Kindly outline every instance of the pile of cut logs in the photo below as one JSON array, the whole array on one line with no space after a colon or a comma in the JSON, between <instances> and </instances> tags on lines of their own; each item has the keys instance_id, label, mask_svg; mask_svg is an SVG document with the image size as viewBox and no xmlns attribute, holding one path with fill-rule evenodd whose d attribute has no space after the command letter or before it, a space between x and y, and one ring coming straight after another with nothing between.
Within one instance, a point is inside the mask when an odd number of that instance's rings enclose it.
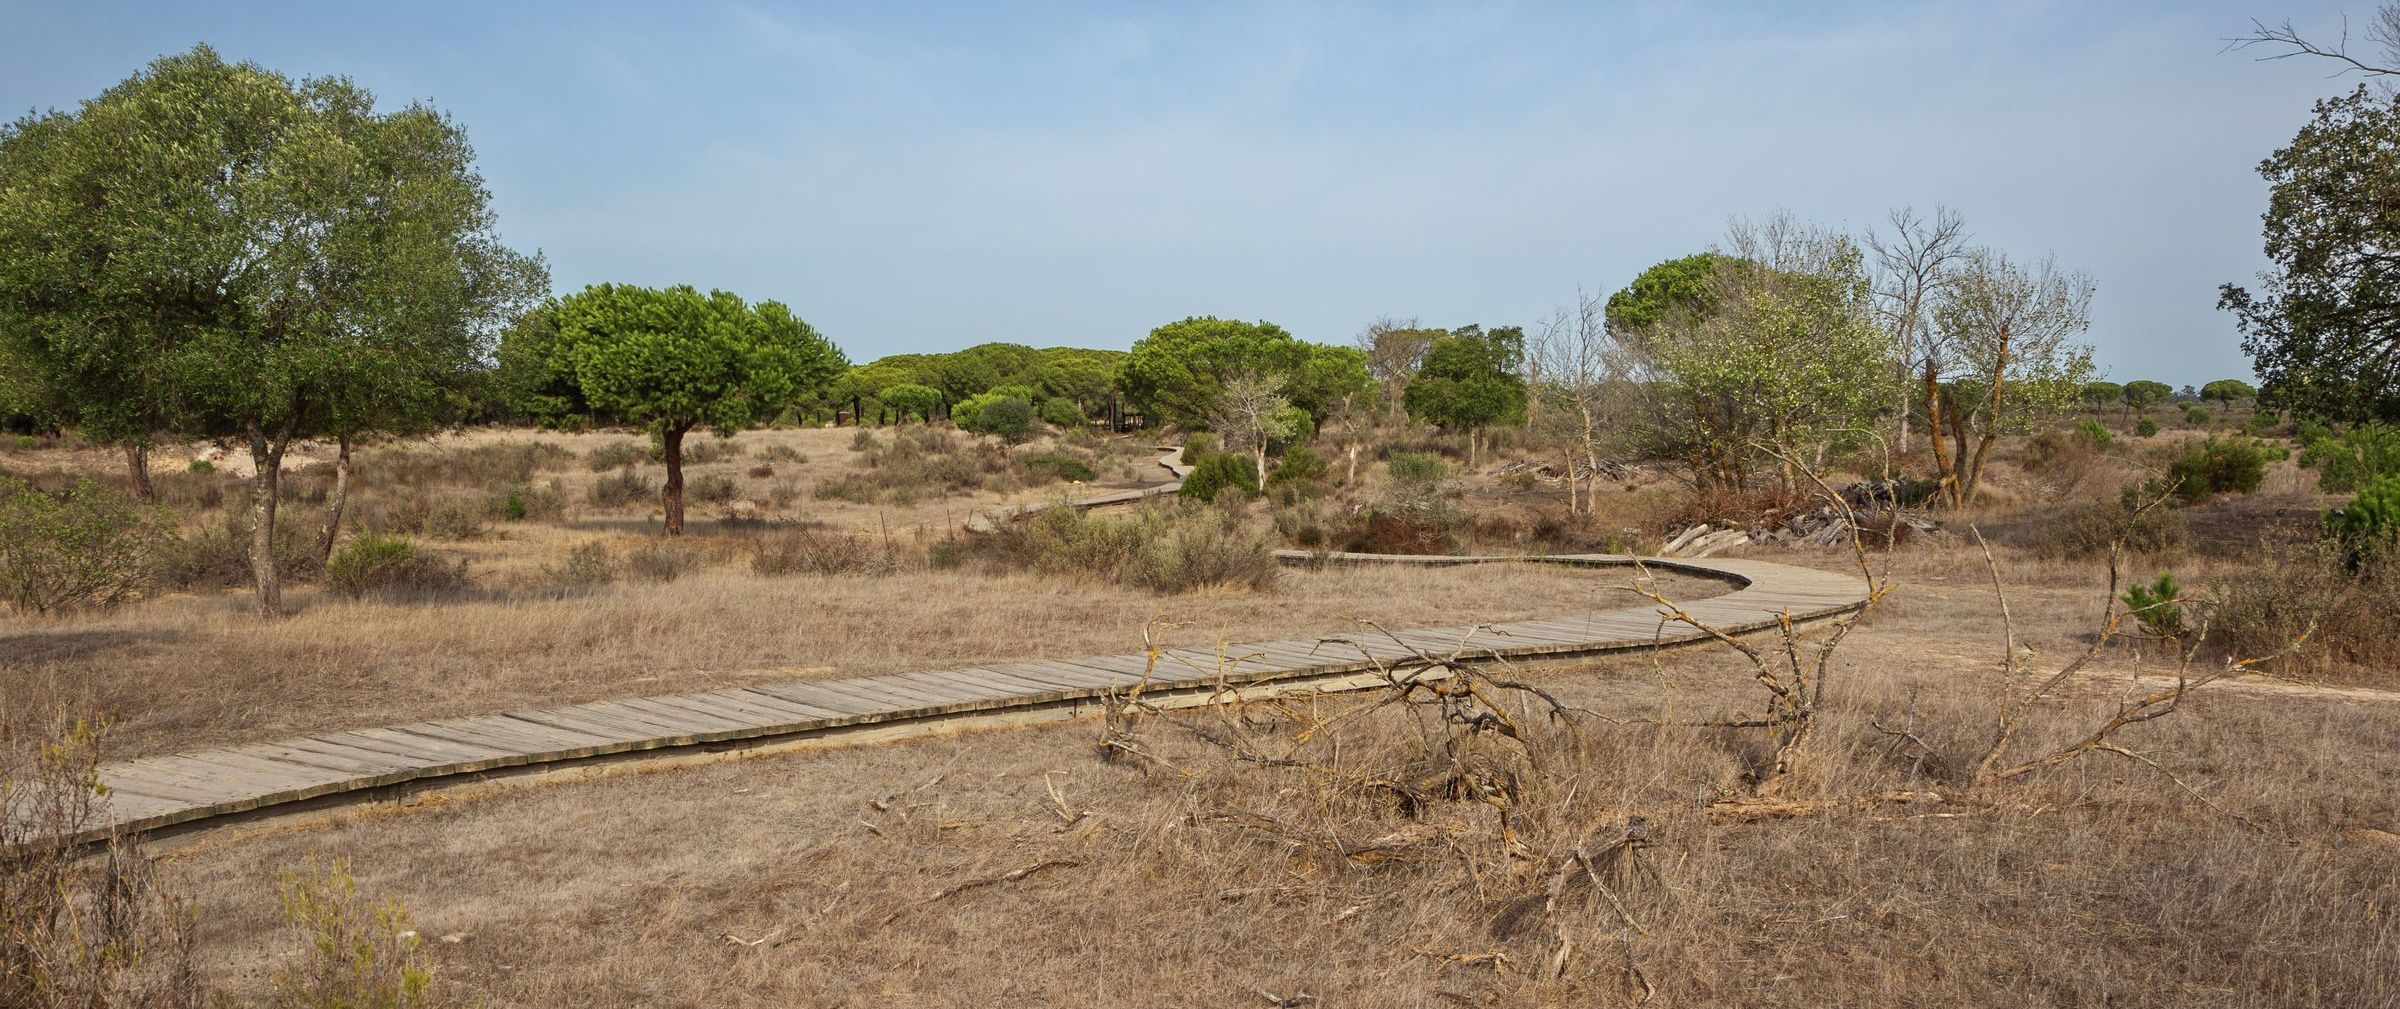
<instances>
[{"instance_id":1,"label":"pile of cut logs","mask_svg":"<svg viewBox=\"0 0 2400 1009\"><path fill-rule=\"evenodd\" d=\"M1667 557L1702 558L1742 545L1767 544L1789 547L1829 548L1849 544L1851 536L1851 519L1844 512L1829 505L1771 518L1745 526L1740 524L1713 525L1704 523L1687 528L1669 541L1659 554ZM1888 506L1890 489L1862 483L1849 488L1844 495L1854 506L1863 541L1872 548L1898 532L1901 536L1941 534L1938 522Z\"/></svg>"}]
</instances>

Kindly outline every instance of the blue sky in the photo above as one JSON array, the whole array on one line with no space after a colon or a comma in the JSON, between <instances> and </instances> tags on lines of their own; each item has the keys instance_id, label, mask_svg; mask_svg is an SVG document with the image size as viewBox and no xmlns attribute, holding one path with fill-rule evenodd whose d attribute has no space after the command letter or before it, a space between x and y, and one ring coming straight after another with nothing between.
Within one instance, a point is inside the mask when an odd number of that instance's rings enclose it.
<instances>
[{"instance_id":1,"label":"blue sky","mask_svg":"<svg viewBox=\"0 0 2400 1009\"><path fill-rule=\"evenodd\" d=\"M73 105L157 56L201 42L294 75L347 73L391 103L424 98L467 125L511 243L544 251L562 292L593 282L687 283L786 301L858 359L996 340L1122 348L1157 324L1195 313L1270 319L1311 340L1344 342L1377 315L1414 316L1434 325L1532 323L1586 290L1613 291L1650 263L1707 247L1732 218L1786 209L1820 223L1864 229L1897 205L1956 207L1982 242L2090 272L2098 286L2092 339L2112 376L2192 383L2249 372L2215 288L2260 270L2258 160L2292 136L2317 98L2352 86L2319 66L2219 52L2255 16L2338 32L2339 6L2225 3L1685 4L784 5L701 1L683 5L0 3L0 112Z\"/></svg>"}]
</instances>

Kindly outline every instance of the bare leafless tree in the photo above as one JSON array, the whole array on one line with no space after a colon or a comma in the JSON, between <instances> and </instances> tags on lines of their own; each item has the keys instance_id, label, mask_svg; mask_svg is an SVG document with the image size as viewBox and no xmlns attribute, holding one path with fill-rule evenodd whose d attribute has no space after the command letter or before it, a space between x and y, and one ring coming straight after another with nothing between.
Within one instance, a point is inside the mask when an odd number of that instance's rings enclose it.
<instances>
[{"instance_id":1,"label":"bare leafless tree","mask_svg":"<svg viewBox=\"0 0 2400 1009\"><path fill-rule=\"evenodd\" d=\"M1579 505L1578 480L1596 480L1601 468L1600 461L1611 432L1623 428L1615 412L1630 396L1627 379L1631 365L1627 354L1610 335L1605 321L1606 298L1580 290L1574 307L1558 309L1537 332L1527 357L1543 380L1533 386L1533 396L1553 408L1540 414L1537 429L1558 436L1570 452L1566 482L1571 513L1591 510L1586 496Z\"/></svg>"},{"instance_id":2,"label":"bare leafless tree","mask_svg":"<svg viewBox=\"0 0 2400 1009\"><path fill-rule=\"evenodd\" d=\"M1932 324L1933 309L1943 274L1967 254L1967 234L1961 214L1937 204L1930 219L1919 216L1912 206L1896 209L1888 214L1889 234L1871 230L1864 239L1874 259L1874 286L1877 317L1892 341L1898 371L1895 377L1900 398L1896 415L1898 449L1906 451L1910 442L1909 381L1930 362L1938 372L1944 344L1940 330Z\"/></svg>"},{"instance_id":3,"label":"bare leafless tree","mask_svg":"<svg viewBox=\"0 0 2400 1009\"><path fill-rule=\"evenodd\" d=\"M1295 433L1285 429L1290 401L1284 393L1285 380L1280 376L1254 371L1240 371L1225 378L1210 423L1220 434L1228 450L1239 449L1249 453L1253 460L1259 487L1266 483L1266 456L1270 442Z\"/></svg>"},{"instance_id":4,"label":"bare leafless tree","mask_svg":"<svg viewBox=\"0 0 2400 1009\"><path fill-rule=\"evenodd\" d=\"M2349 52L2350 26L2345 16L2340 33L2329 43L2318 42L2301 34L2289 19L2274 25L2253 19L2249 33L2226 39L2226 51L2253 51L2259 61L2272 61L2304 56L2330 60L2340 65L2333 76L2355 73L2376 78L2400 76L2400 1L2383 0L2367 29L2365 37L2382 51L2379 58L2360 57Z\"/></svg>"}]
</instances>

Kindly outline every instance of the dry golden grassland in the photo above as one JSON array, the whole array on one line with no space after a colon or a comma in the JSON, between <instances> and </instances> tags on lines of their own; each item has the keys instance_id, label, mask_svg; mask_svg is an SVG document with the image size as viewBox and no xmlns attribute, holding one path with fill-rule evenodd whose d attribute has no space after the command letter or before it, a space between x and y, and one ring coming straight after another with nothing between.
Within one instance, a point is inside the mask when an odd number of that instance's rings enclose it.
<instances>
[{"instance_id":1,"label":"dry golden grassland","mask_svg":"<svg viewBox=\"0 0 2400 1009\"><path fill-rule=\"evenodd\" d=\"M1751 668L1720 648L1520 670L1573 711L1572 723L1545 718L1541 699L1502 693L1529 746L1446 727L1430 710L1359 694L1129 719L1105 760L1092 723L752 760L519 791L187 846L170 868L211 909L200 947L225 985L253 991L274 959L276 911L260 880L313 853L347 856L365 887L408 902L450 998L494 1005L1243 1005L1310 995L1331 1006L1618 1005L1745 1005L2383 1006L2400 1002L2400 802L2400 702L2381 692L2315 693L2256 678L2209 686L2174 714L2118 738L2160 768L2101 753L2004 783L1971 785L1955 767L1978 754L1994 718L2000 630L1978 554L1931 547L1900 556L1894 600L1836 652L1826 714L1806 761L1764 800L1748 797L1764 739L1741 730L1649 725L1758 710ZM2004 561L2022 643L2045 670L2080 648L2100 609L2090 578ZM2009 755L2033 756L2072 741L2113 710L2132 678L2175 668L2113 651L2031 715ZM1483 789L1444 790L1439 772L1481 768ZM1595 854L1605 893L1572 868L1576 849ZM1932 758L1872 726L1916 734Z\"/></svg>"},{"instance_id":2,"label":"dry golden grassland","mask_svg":"<svg viewBox=\"0 0 2400 1009\"><path fill-rule=\"evenodd\" d=\"M1756 668L1727 647L1486 671L1475 696L1372 691L1169 713L1128 706L1101 720L526 783L187 836L160 844L167 880L194 902L204 979L236 998L260 997L294 954L275 891L282 868L345 857L363 892L406 902L444 1005L1340 1005L1739 1005L2400 1006L2400 704L2384 630L2400 631L2390 583L2334 580L2305 550L2327 498L2289 461L2274 463L2260 492L2174 510L2175 535L2123 563L2125 581L2175 572L2211 631L2188 665L2174 644L2127 633L2023 709L2023 725L1986 761L2009 702L2093 646L2110 583L2106 564L2075 534L2198 432L2174 430L2101 452L2004 450L1986 501L1885 557L1894 588L1826 662L1822 701L1787 773L1774 772L1777 728L1735 727L1771 711ZM588 455L630 436L474 433L421 451L401 489L361 472L362 523L414 520L439 496L480 499L556 479L565 512L417 540L443 558L467 558L472 585L429 598L299 591L294 617L262 624L235 591L177 592L116 613L0 624L0 704L93 706L117 716L111 758L323 728L745 682L1138 650L1146 629L1182 645L1386 626L1446 626L1639 604L1618 575L1534 567L1284 569L1271 588L1155 594L955 549L951 531L971 507L1059 493L984 471L971 446L853 449L850 432L745 434L742 455L693 468L727 477L754 519L699 523L674 561L652 557L648 504L595 505ZM1701 508L1653 476L1601 489L1600 510L1563 538L1548 487L1470 474L1452 488L1467 546L1581 550L1613 537L1639 547ZM2313 652L2194 690L2170 714L2092 734L2133 703L2313 627ZM749 558L787 535L847 536L816 573L764 574ZM1243 515L1262 535L1288 507L1336 517L1384 493L1371 466L1360 483ZM572 551L598 543L625 569L602 584L560 577ZM1150 457L1131 445L1067 447L1139 481ZM1753 549L1780 562L1854 570L1847 553ZM510 463L527 439L556 440L577 456ZM107 472L105 455L59 453L46 466ZM1672 577L1659 590L1689 599L1722 586ZM1993 581L2005 588L2015 651L2006 648ZM1785 656L1772 638L1752 642L1774 670ZM1794 643L1805 666L1830 629ZM956 489L889 493L940 476ZM2074 751L2020 775L1990 772Z\"/></svg>"}]
</instances>

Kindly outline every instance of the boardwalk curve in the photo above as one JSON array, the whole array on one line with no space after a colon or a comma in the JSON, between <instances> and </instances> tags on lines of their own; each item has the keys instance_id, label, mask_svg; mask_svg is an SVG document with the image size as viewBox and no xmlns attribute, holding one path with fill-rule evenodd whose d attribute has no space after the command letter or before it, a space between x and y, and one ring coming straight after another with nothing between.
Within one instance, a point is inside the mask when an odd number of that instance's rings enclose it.
<instances>
[{"instance_id":1,"label":"boardwalk curve","mask_svg":"<svg viewBox=\"0 0 2400 1009\"><path fill-rule=\"evenodd\" d=\"M756 685L677 695L618 699L342 731L107 763L100 768L108 817L122 833L147 833L367 799L401 790L609 761L842 742L1076 717L1097 712L1113 697L1139 684L1147 701L1178 707L1291 691L1360 689L1385 683L1383 670L1427 654L1493 661L1632 651L1692 642L1704 636L1692 627L1664 622L1656 605L1646 604L1548 619L1246 642L1215 649L1176 649L1030 662L1000 662L947 670ZM1752 559L1668 560L1606 554L1528 557L1281 553L1286 563L1454 565L1514 563L1614 569L1640 564L1724 580L1737 586L1731 593L1682 604L1693 617L1730 634L1843 615L1864 605L1866 585L1858 578ZM1160 460L1176 480L1156 487L1094 495L1059 505L1084 507L1133 502L1173 491L1185 472L1176 453ZM1008 508L971 519L971 527L989 528L1032 509Z\"/></svg>"}]
</instances>

